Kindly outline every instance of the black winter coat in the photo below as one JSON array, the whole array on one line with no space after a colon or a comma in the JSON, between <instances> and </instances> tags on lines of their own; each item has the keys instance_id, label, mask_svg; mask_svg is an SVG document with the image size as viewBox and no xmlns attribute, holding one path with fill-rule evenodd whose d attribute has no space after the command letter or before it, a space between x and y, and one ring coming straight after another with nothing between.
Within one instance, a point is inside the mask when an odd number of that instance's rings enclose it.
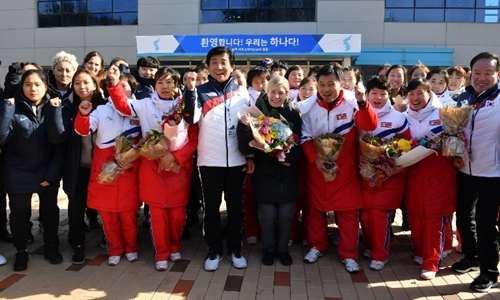
<instances>
[{"instance_id":1,"label":"black winter coat","mask_svg":"<svg viewBox=\"0 0 500 300\"><path fill-rule=\"evenodd\" d=\"M38 106L39 118L32 110L31 102L20 93L15 96L15 104L11 106L7 100L0 100L0 145L2 145L4 185L5 192L13 194L26 193L38 193L58 189L64 160L64 145L57 145L49 141L48 137L49 131L47 124L49 120L48 111L50 106L48 97ZM39 186L43 181L47 181L51 184L46 187Z\"/></svg>"},{"instance_id":2,"label":"black winter coat","mask_svg":"<svg viewBox=\"0 0 500 300\"><path fill-rule=\"evenodd\" d=\"M154 79L150 79L144 78L139 76L138 72L133 72L132 74L135 78L137 82L137 89L134 95L138 101L146 98L150 98L154 92Z\"/></svg>"},{"instance_id":3,"label":"black winter coat","mask_svg":"<svg viewBox=\"0 0 500 300\"><path fill-rule=\"evenodd\" d=\"M250 127L239 122L237 128L238 141L240 150L244 155L254 154L255 170L252 175L253 185L255 193L255 201L262 204L295 202L298 199L299 189L298 160L301 153L300 145L293 146L288 154L286 154L285 162L290 164L289 167L278 161L277 157L273 157L255 148L250 147L248 144L253 139ZM275 109L288 121L293 133L300 136L302 123L299 113L293 108L290 100L286 101L284 107L276 108L272 108L269 104L267 97L263 96L263 101L258 100L256 105L262 112L262 102L266 105L268 110Z\"/></svg>"}]
</instances>

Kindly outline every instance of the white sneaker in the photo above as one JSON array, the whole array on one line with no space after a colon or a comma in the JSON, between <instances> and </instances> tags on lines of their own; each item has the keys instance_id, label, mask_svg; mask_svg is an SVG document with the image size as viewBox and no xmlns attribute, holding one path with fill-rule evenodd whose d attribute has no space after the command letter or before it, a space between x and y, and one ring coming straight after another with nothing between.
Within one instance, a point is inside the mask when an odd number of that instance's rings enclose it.
<instances>
[{"instance_id":1,"label":"white sneaker","mask_svg":"<svg viewBox=\"0 0 500 300\"><path fill-rule=\"evenodd\" d=\"M214 252L211 252L207 258L204 265L204 269L207 271L214 271L218 269L219 263L222 259L221 255L218 254Z\"/></svg>"},{"instance_id":2,"label":"white sneaker","mask_svg":"<svg viewBox=\"0 0 500 300\"><path fill-rule=\"evenodd\" d=\"M246 239L248 245L253 246L257 245L257 236L251 236Z\"/></svg>"},{"instance_id":3,"label":"white sneaker","mask_svg":"<svg viewBox=\"0 0 500 300\"><path fill-rule=\"evenodd\" d=\"M163 271L167 270L168 266L168 261L166 260L162 260L164 261L156 261L155 266L156 270L159 271Z\"/></svg>"},{"instance_id":4,"label":"white sneaker","mask_svg":"<svg viewBox=\"0 0 500 300\"><path fill-rule=\"evenodd\" d=\"M132 262L134 262L138 260L138 253L136 252L132 252L130 253L126 253L125 256L127 260L127 261Z\"/></svg>"},{"instance_id":5,"label":"white sneaker","mask_svg":"<svg viewBox=\"0 0 500 300\"><path fill-rule=\"evenodd\" d=\"M309 251L304 257L303 261L307 263L315 263L318 259L320 257L324 255L323 253L322 253L314 247L309 250Z\"/></svg>"},{"instance_id":6,"label":"white sneaker","mask_svg":"<svg viewBox=\"0 0 500 300\"><path fill-rule=\"evenodd\" d=\"M291 238L288 242L288 247L291 247L293 245L293 241Z\"/></svg>"},{"instance_id":7,"label":"white sneaker","mask_svg":"<svg viewBox=\"0 0 500 300\"><path fill-rule=\"evenodd\" d=\"M415 256L413 260L413 263L417 265L422 265L423 263L423 258L419 256Z\"/></svg>"},{"instance_id":8,"label":"white sneaker","mask_svg":"<svg viewBox=\"0 0 500 300\"><path fill-rule=\"evenodd\" d=\"M121 257L119 256L109 256L108 259L108 265L111 266L115 266L119 264L121 259Z\"/></svg>"},{"instance_id":9,"label":"white sneaker","mask_svg":"<svg viewBox=\"0 0 500 300\"><path fill-rule=\"evenodd\" d=\"M433 271L423 270L421 272L421 278L426 280L430 280L434 278L435 278L436 274L437 273Z\"/></svg>"},{"instance_id":10,"label":"white sneaker","mask_svg":"<svg viewBox=\"0 0 500 300\"><path fill-rule=\"evenodd\" d=\"M169 259L173 262L177 262L181 260L182 258L180 253L178 252L176 253L171 253L169 258L171 258Z\"/></svg>"},{"instance_id":11,"label":"white sneaker","mask_svg":"<svg viewBox=\"0 0 500 300\"><path fill-rule=\"evenodd\" d=\"M6 258L4 256L0 255L0 266L3 265L5 265L7 262Z\"/></svg>"},{"instance_id":12,"label":"white sneaker","mask_svg":"<svg viewBox=\"0 0 500 300\"><path fill-rule=\"evenodd\" d=\"M442 258L444 258L451 254L453 250L451 249L447 249L449 250L444 250L442 256Z\"/></svg>"},{"instance_id":13,"label":"white sneaker","mask_svg":"<svg viewBox=\"0 0 500 300\"><path fill-rule=\"evenodd\" d=\"M343 260L342 259L342 263L346 264L345 265L345 269L350 273L358 273L359 271L359 266L357 262L353 259L348 258Z\"/></svg>"},{"instance_id":14,"label":"white sneaker","mask_svg":"<svg viewBox=\"0 0 500 300\"><path fill-rule=\"evenodd\" d=\"M232 262L234 267L238 269L246 268L247 267L247 263L245 258L243 257L239 251L233 251L228 257Z\"/></svg>"},{"instance_id":15,"label":"white sneaker","mask_svg":"<svg viewBox=\"0 0 500 300\"><path fill-rule=\"evenodd\" d=\"M366 259L371 259L372 257L371 250L369 249L365 249L363 255L363 257L368 258Z\"/></svg>"},{"instance_id":16,"label":"white sneaker","mask_svg":"<svg viewBox=\"0 0 500 300\"><path fill-rule=\"evenodd\" d=\"M370 263L370 269L375 271L379 271L383 269L388 261L389 260L383 261L372 260Z\"/></svg>"}]
</instances>

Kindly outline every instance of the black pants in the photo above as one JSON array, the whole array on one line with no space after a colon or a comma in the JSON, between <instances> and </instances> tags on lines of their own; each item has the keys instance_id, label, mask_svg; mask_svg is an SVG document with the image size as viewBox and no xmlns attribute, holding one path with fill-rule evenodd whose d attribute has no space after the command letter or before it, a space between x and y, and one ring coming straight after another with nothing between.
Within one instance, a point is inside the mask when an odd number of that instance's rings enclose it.
<instances>
[{"instance_id":1,"label":"black pants","mask_svg":"<svg viewBox=\"0 0 500 300\"><path fill-rule=\"evenodd\" d=\"M264 252L272 252L283 253L288 252L288 243L290 238L295 210L295 202L290 202L288 203L281 203L257 204L257 212L259 223L262 229L261 234L262 244Z\"/></svg>"},{"instance_id":2,"label":"black pants","mask_svg":"<svg viewBox=\"0 0 500 300\"><path fill-rule=\"evenodd\" d=\"M466 258L471 259L477 258L480 264L480 272L495 278L498 276L497 265L499 261L498 244L496 223L500 202L500 178L494 178L471 176L458 171L457 182L458 189L457 200L456 223L462 239L462 251Z\"/></svg>"},{"instance_id":3,"label":"black pants","mask_svg":"<svg viewBox=\"0 0 500 300\"><path fill-rule=\"evenodd\" d=\"M241 250L243 218L244 220L242 197L243 199L243 187L245 176L244 166L230 167L206 167L204 166L199 168L201 176L202 188L205 208L204 221L204 234L209 250L222 255L223 249L220 224L220 206L223 191L226 203L227 211L227 233L228 253Z\"/></svg>"},{"instance_id":4,"label":"black pants","mask_svg":"<svg viewBox=\"0 0 500 300\"><path fill-rule=\"evenodd\" d=\"M200 209L201 205L201 185L199 173L198 168L194 168L192 175L190 189L189 201L186 207L186 227L189 228L190 226L199 222L198 213ZM196 158L193 158L195 167L197 162Z\"/></svg>"},{"instance_id":5,"label":"black pants","mask_svg":"<svg viewBox=\"0 0 500 300\"><path fill-rule=\"evenodd\" d=\"M18 250L23 250L27 248L29 220L31 215L31 203L32 193L25 193L21 194L9 194L10 218L10 225L12 233L13 243L14 247ZM43 234L45 246L56 246L59 242L58 238L59 216L59 208L57 204L57 199L58 189L40 193L38 193L40 201L40 213L44 215L44 232Z\"/></svg>"},{"instance_id":6,"label":"black pants","mask_svg":"<svg viewBox=\"0 0 500 300\"><path fill-rule=\"evenodd\" d=\"M84 245L85 237L85 228L84 226L85 212L87 205L87 201L88 185L90 178L90 168L80 167L76 184L75 193L75 197L69 197L68 202L68 215L69 227L68 240L70 245L74 247L81 245ZM44 220L44 226L45 224L45 218Z\"/></svg>"},{"instance_id":7,"label":"black pants","mask_svg":"<svg viewBox=\"0 0 500 300\"><path fill-rule=\"evenodd\" d=\"M7 214L6 210L7 206L7 196L2 190L0 193L0 236L2 236L6 234L7 226L6 228L7 222Z\"/></svg>"}]
</instances>

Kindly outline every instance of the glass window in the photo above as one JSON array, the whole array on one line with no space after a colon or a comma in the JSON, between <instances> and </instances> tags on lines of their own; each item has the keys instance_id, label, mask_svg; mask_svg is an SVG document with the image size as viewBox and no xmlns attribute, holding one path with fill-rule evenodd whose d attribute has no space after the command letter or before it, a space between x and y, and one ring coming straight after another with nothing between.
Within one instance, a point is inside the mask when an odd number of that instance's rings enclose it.
<instances>
[{"instance_id":1,"label":"glass window","mask_svg":"<svg viewBox=\"0 0 500 300\"><path fill-rule=\"evenodd\" d=\"M61 19L60 15L48 15L42 16L43 15L39 16L39 26L42 27L60 27L61 25Z\"/></svg>"},{"instance_id":2,"label":"glass window","mask_svg":"<svg viewBox=\"0 0 500 300\"><path fill-rule=\"evenodd\" d=\"M138 23L137 14L133 13L114 13L113 16L113 24L116 25L137 25Z\"/></svg>"},{"instance_id":3,"label":"glass window","mask_svg":"<svg viewBox=\"0 0 500 300\"><path fill-rule=\"evenodd\" d=\"M287 18L286 14L286 10L282 9L261 9L258 14L259 22L285 22Z\"/></svg>"},{"instance_id":4,"label":"glass window","mask_svg":"<svg viewBox=\"0 0 500 300\"><path fill-rule=\"evenodd\" d=\"M201 6L202 10L207 9L227 9L228 7L228 0L202 0Z\"/></svg>"},{"instance_id":5,"label":"glass window","mask_svg":"<svg viewBox=\"0 0 500 300\"><path fill-rule=\"evenodd\" d=\"M62 25L63 27L74 26L82 26L86 25L86 14L80 14L64 15L63 13L62 20Z\"/></svg>"},{"instance_id":6,"label":"glass window","mask_svg":"<svg viewBox=\"0 0 500 300\"><path fill-rule=\"evenodd\" d=\"M415 22L443 22L444 20L444 9L415 9Z\"/></svg>"},{"instance_id":7,"label":"glass window","mask_svg":"<svg viewBox=\"0 0 500 300\"><path fill-rule=\"evenodd\" d=\"M475 21L474 16L475 15L470 12L470 10L460 9L446 9L445 14L445 21L448 22L468 23L473 22Z\"/></svg>"},{"instance_id":8,"label":"glass window","mask_svg":"<svg viewBox=\"0 0 500 300\"><path fill-rule=\"evenodd\" d=\"M110 0L88 0L88 11L92 13L99 12L111 12L112 10L112 1Z\"/></svg>"},{"instance_id":9,"label":"glass window","mask_svg":"<svg viewBox=\"0 0 500 300\"><path fill-rule=\"evenodd\" d=\"M496 7L500 8L500 1L498 0L477 0L477 7L480 8L496 8Z\"/></svg>"},{"instance_id":10,"label":"glass window","mask_svg":"<svg viewBox=\"0 0 500 300\"><path fill-rule=\"evenodd\" d=\"M446 7L466 8L474 8L475 4L475 0L446 0Z\"/></svg>"},{"instance_id":11,"label":"glass window","mask_svg":"<svg viewBox=\"0 0 500 300\"><path fill-rule=\"evenodd\" d=\"M38 10L40 15L47 15L56 14L60 14L61 10L61 6L60 1L53 1L51 2L39 2L38 5Z\"/></svg>"},{"instance_id":12,"label":"glass window","mask_svg":"<svg viewBox=\"0 0 500 300\"><path fill-rule=\"evenodd\" d=\"M477 9L476 12L476 22L487 23L498 23L499 21L500 11L498 10L493 10L489 9L487 10L481 9Z\"/></svg>"},{"instance_id":13,"label":"glass window","mask_svg":"<svg viewBox=\"0 0 500 300\"><path fill-rule=\"evenodd\" d=\"M113 0L113 11L116 12L122 12L135 11L135 13L138 9L138 1L136 0Z\"/></svg>"},{"instance_id":14,"label":"glass window","mask_svg":"<svg viewBox=\"0 0 500 300\"><path fill-rule=\"evenodd\" d=\"M255 8L256 6L256 1L254 0L230 0L230 8Z\"/></svg>"},{"instance_id":15,"label":"glass window","mask_svg":"<svg viewBox=\"0 0 500 300\"><path fill-rule=\"evenodd\" d=\"M113 22L112 14L110 13L105 13L101 14L88 14L88 24L91 25L111 25Z\"/></svg>"},{"instance_id":16,"label":"glass window","mask_svg":"<svg viewBox=\"0 0 500 300\"><path fill-rule=\"evenodd\" d=\"M444 0L416 0L415 7L444 7Z\"/></svg>"},{"instance_id":17,"label":"glass window","mask_svg":"<svg viewBox=\"0 0 500 300\"><path fill-rule=\"evenodd\" d=\"M315 20L315 11L312 9L289 9L287 16L287 21L292 22L290 21L301 22L314 22Z\"/></svg>"},{"instance_id":18,"label":"glass window","mask_svg":"<svg viewBox=\"0 0 500 300\"><path fill-rule=\"evenodd\" d=\"M385 21L388 22L413 22L414 18L414 10L412 9L386 9L385 12Z\"/></svg>"},{"instance_id":19,"label":"glass window","mask_svg":"<svg viewBox=\"0 0 500 300\"><path fill-rule=\"evenodd\" d=\"M315 1L313 0L287 0L288 2L288 7L291 8L313 8L315 4Z\"/></svg>"},{"instance_id":20,"label":"glass window","mask_svg":"<svg viewBox=\"0 0 500 300\"><path fill-rule=\"evenodd\" d=\"M64 1L62 2L63 8L62 12L65 13L85 13L86 11L86 3L84 0L82 1Z\"/></svg>"},{"instance_id":21,"label":"glass window","mask_svg":"<svg viewBox=\"0 0 500 300\"><path fill-rule=\"evenodd\" d=\"M285 0L259 0L259 4L260 8L267 8L280 7L284 7L285 5Z\"/></svg>"},{"instance_id":22,"label":"glass window","mask_svg":"<svg viewBox=\"0 0 500 300\"><path fill-rule=\"evenodd\" d=\"M412 0L386 0L386 7L390 8L405 7L414 7L414 1Z\"/></svg>"}]
</instances>

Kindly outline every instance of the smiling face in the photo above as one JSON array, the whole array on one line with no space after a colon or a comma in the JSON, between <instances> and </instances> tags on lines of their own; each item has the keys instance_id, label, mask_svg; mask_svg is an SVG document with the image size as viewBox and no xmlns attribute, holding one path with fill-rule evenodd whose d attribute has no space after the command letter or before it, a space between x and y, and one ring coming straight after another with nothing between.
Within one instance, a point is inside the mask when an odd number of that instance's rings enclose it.
<instances>
[{"instance_id":1,"label":"smiling face","mask_svg":"<svg viewBox=\"0 0 500 300\"><path fill-rule=\"evenodd\" d=\"M389 98L389 94L387 90L380 89L376 88L374 88L369 91L367 99L374 108L379 109L380 109L385 106Z\"/></svg>"},{"instance_id":2,"label":"smiling face","mask_svg":"<svg viewBox=\"0 0 500 300\"><path fill-rule=\"evenodd\" d=\"M354 72L355 71L349 70L343 72L343 88L350 91L353 90L357 83L356 76Z\"/></svg>"},{"instance_id":3,"label":"smiling face","mask_svg":"<svg viewBox=\"0 0 500 300\"><path fill-rule=\"evenodd\" d=\"M298 88L300 84L300 83L304 77L303 72L302 70L297 70L291 72L288 77L288 80L291 88Z\"/></svg>"},{"instance_id":4,"label":"smiling face","mask_svg":"<svg viewBox=\"0 0 500 300\"><path fill-rule=\"evenodd\" d=\"M334 101L339 96L341 89L342 89L341 84L337 77L333 74L328 74L330 75L321 75L318 79L318 90L319 94L323 100L324 99L327 103Z\"/></svg>"},{"instance_id":5,"label":"smiling face","mask_svg":"<svg viewBox=\"0 0 500 300\"><path fill-rule=\"evenodd\" d=\"M397 90L403 85L404 81L404 71L400 68L395 68L391 70L388 75L388 80L390 84L392 90Z\"/></svg>"},{"instance_id":6,"label":"smiling face","mask_svg":"<svg viewBox=\"0 0 500 300\"><path fill-rule=\"evenodd\" d=\"M445 78L446 77L442 74L433 74L429 80L429 83L432 91L437 94L441 94L442 93L446 90L447 86Z\"/></svg>"},{"instance_id":7,"label":"smiling face","mask_svg":"<svg viewBox=\"0 0 500 300\"><path fill-rule=\"evenodd\" d=\"M47 90L47 86L43 81L38 74L32 74L27 76L22 85L23 93L26 98L37 106L41 102Z\"/></svg>"},{"instance_id":8,"label":"smiling face","mask_svg":"<svg viewBox=\"0 0 500 300\"><path fill-rule=\"evenodd\" d=\"M92 78L89 74L84 73L80 73L75 77L74 82L74 87L73 87L75 92L81 100L81 101L88 100L86 101L91 101L93 95L97 88Z\"/></svg>"},{"instance_id":9,"label":"smiling face","mask_svg":"<svg viewBox=\"0 0 500 300\"><path fill-rule=\"evenodd\" d=\"M72 78L75 72L70 62L65 61L61 61L54 66L53 73L57 83L59 89L63 89L68 87L72 80Z\"/></svg>"},{"instance_id":10,"label":"smiling face","mask_svg":"<svg viewBox=\"0 0 500 300\"><path fill-rule=\"evenodd\" d=\"M417 111L425 107L429 101L430 99L431 94L426 90L424 86L420 85L416 89L409 91L407 95L408 103L409 104L411 109L415 111Z\"/></svg>"},{"instance_id":11,"label":"smiling face","mask_svg":"<svg viewBox=\"0 0 500 300\"><path fill-rule=\"evenodd\" d=\"M175 88L175 83L170 74L166 74L160 78L156 81L155 88L157 91L158 95L162 98L167 99L171 99Z\"/></svg>"},{"instance_id":12,"label":"smiling face","mask_svg":"<svg viewBox=\"0 0 500 300\"><path fill-rule=\"evenodd\" d=\"M411 79L422 79L422 80L426 78L427 74L425 72L422 68L416 68L412 74Z\"/></svg>"},{"instance_id":13,"label":"smiling face","mask_svg":"<svg viewBox=\"0 0 500 300\"><path fill-rule=\"evenodd\" d=\"M276 85L269 90L268 92L268 96L269 102L271 106L277 108L277 107L281 107L288 97L288 93L289 94L284 86L280 84L281 85Z\"/></svg>"},{"instance_id":14,"label":"smiling face","mask_svg":"<svg viewBox=\"0 0 500 300\"><path fill-rule=\"evenodd\" d=\"M257 76L252 79L252 88L255 90L260 92L261 91L266 89L268 84L268 81L266 77L264 76Z\"/></svg>"},{"instance_id":15,"label":"smiling face","mask_svg":"<svg viewBox=\"0 0 500 300\"><path fill-rule=\"evenodd\" d=\"M243 73L239 70L234 70L232 73L234 80L238 85L246 87L246 81L245 74Z\"/></svg>"},{"instance_id":16,"label":"smiling face","mask_svg":"<svg viewBox=\"0 0 500 300\"><path fill-rule=\"evenodd\" d=\"M465 83L465 78L462 77L456 72L449 74L449 84L448 88L450 91L454 91L460 89Z\"/></svg>"},{"instance_id":17,"label":"smiling face","mask_svg":"<svg viewBox=\"0 0 500 300\"><path fill-rule=\"evenodd\" d=\"M231 64L229 56L226 52L222 54L213 55L210 59L208 66L208 70L211 77L220 83L224 83L229 79L234 68L234 64Z\"/></svg>"},{"instance_id":18,"label":"smiling face","mask_svg":"<svg viewBox=\"0 0 500 300\"><path fill-rule=\"evenodd\" d=\"M97 75L102 69L102 63L101 59L97 56L93 56L86 64L85 62L85 68L90 71L94 73L94 75Z\"/></svg>"},{"instance_id":19,"label":"smiling face","mask_svg":"<svg viewBox=\"0 0 500 300\"><path fill-rule=\"evenodd\" d=\"M154 78L154 76L158 69L157 68L147 67L139 67L138 72L140 77L149 79Z\"/></svg>"},{"instance_id":20,"label":"smiling face","mask_svg":"<svg viewBox=\"0 0 500 300\"><path fill-rule=\"evenodd\" d=\"M473 64L471 72L471 84L477 94L479 94L493 87L498 84L499 74L498 67L495 60L491 59L479 59Z\"/></svg>"},{"instance_id":21,"label":"smiling face","mask_svg":"<svg viewBox=\"0 0 500 300\"><path fill-rule=\"evenodd\" d=\"M310 82L304 85L299 88L299 96L301 100L303 100L307 99L316 94L317 94L317 87L316 83Z\"/></svg>"}]
</instances>

